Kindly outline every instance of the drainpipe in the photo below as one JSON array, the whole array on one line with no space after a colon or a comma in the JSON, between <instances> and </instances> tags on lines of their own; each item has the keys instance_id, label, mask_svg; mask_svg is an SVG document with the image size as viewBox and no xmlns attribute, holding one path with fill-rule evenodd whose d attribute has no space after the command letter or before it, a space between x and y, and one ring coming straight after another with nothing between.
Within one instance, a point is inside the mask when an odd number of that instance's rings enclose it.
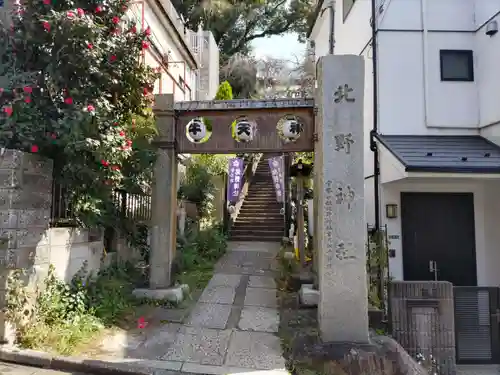
<instances>
[{"instance_id":1,"label":"drainpipe","mask_svg":"<svg viewBox=\"0 0 500 375\"><path fill-rule=\"evenodd\" d=\"M327 9L329 10L329 23L330 21L329 27L330 25L329 32L329 54L334 54L334 47L335 39L334 41L335 20L335 14L334 3L333 1L329 1L328 6L322 9L320 16L322 16Z\"/></svg>"},{"instance_id":2,"label":"drainpipe","mask_svg":"<svg viewBox=\"0 0 500 375\"><path fill-rule=\"evenodd\" d=\"M424 90L423 94L424 108L424 125L428 127L428 120L429 106L428 99L429 95L428 84L428 76L427 72L428 68L428 33L426 17L427 13L427 0L420 0L421 7L420 8L422 24L422 45L423 79L423 85Z\"/></svg>"},{"instance_id":3,"label":"drainpipe","mask_svg":"<svg viewBox=\"0 0 500 375\"><path fill-rule=\"evenodd\" d=\"M371 23L372 31L372 56L373 78L373 126L370 135L370 148L373 153L374 158L373 168L374 166L374 197L375 225L377 232L380 228L380 196L379 189L380 177L379 154L376 142L374 141L378 131L378 95L377 54L376 7L376 0L371 0L371 7L372 19Z\"/></svg>"}]
</instances>

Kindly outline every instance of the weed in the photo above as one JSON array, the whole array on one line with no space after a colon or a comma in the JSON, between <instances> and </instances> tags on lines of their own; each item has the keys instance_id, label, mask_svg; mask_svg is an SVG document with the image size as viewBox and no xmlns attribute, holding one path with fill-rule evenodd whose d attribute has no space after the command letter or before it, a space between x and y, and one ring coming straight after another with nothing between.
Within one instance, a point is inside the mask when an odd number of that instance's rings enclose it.
<instances>
[{"instance_id":1,"label":"weed","mask_svg":"<svg viewBox=\"0 0 500 375\"><path fill-rule=\"evenodd\" d=\"M56 277L54 267L50 265L48 274L41 288L31 293L22 280L23 275L22 271L16 271L9 277L7 292L7 317L16 327L17 343L26 348L46 350L63 354L71 354L81 345L91 341L101 334L103 328L115 325L123 324L133 311L135 301L131 293L138 274L130 264L115 264L99 272L94 276L86 271L88 265L84 264L80 271L75 275L70 283L66 283Z\"/></svg>"},{"instance_id":2,"label":"weed","mask_svg":"<svg viewBox=\"0 0 500 375\"><path fill-rule=\"evenodd\" d=\"M203 289L212 277L214 264L225 252L227 248L227 239L221 226L208 227L198 231L191 226L186 232L185 239L180 240L177 249L177 257L175 262L176 274L175 280L181 284L188 284L191 290Z\"/></svg>"}]
</instances>

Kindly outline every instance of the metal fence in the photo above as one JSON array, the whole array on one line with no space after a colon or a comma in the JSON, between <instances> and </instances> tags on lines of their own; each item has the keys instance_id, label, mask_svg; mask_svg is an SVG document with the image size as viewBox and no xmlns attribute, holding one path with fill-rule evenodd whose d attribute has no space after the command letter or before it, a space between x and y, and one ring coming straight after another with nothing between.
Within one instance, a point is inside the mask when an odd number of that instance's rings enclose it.
<instances>
[{"instance_id":1,"label":"metal fence","mask_svg":"<svg viewBox=\"0 0 500 375\"><path fill-rule=\"evenodd\" d=\"M56 179L53 179L52 188L51 215L51 220L50 222L51 226L72 226L76 225L76 221L74 220L74 216L72 212L71 205L68 198L68 192L66 188L61 184L56 181Z\"/></svg>"},{"instance_id":2,"label":"metal fence","mask_svg":"<svg viewBox=\"0 0 500 375\"><path fill-rule=\"evenodd\" d=\"M144 194L134 194L127 192L123 190L115 190L113 193L113 199L115 203L119 209L120 214L124 217L135 221L145 223L150 221L151 217L152 208L151 203L151 196Z\"/></svg>"},{"instance_id":3,"label":"metal fence","mask_svg":"<svg viewBox=\"0 0 500 375\"><path fill-rule=\"evenodd\" d=\"M499 288L495 287L454 287L454 302L455 330L457 362L461 364L500 364L499 347L500 312L499 307Z\"/></svg>"},{"instance_id":4,"label":"metal fence","mask_svg":"<svg viewBox=\"0 0 500 375\"><path fill-rule=\"evenodd\" d=\"M368 225L367 228L367 247L366 251L367 257L367 268L369 296L369 301L372 306L378 308L383 311L385 317L387 317L388 311L388 284L389 280L388 259L388 247L387 226L383 226L377 231L375 227Z\"/></svg>"},{"instance_id":5,"label":"metal fence","mask_svg":"<svg viewBox=\"0 0 500 375\"><path fill-rule=\"evenodd\" d=\"M144 194L134 194L121 190L115 190L112 194L112 198L121 216L135 221L141 223L147 223L151 218L151 196ZM72 209L67 188L54 179L52 189L51 222L51 226L75 226L76 223Z\"/></svg>"}]
</instances>

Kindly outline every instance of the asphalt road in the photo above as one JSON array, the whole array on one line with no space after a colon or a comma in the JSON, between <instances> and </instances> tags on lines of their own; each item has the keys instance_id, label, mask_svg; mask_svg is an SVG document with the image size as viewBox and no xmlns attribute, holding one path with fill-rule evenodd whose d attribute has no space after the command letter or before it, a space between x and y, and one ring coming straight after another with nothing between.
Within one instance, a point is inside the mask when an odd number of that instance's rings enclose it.
<instances>
[{"instance_id":1,"label":"asphalt road","mask_svg":"<svg viewBox=\"0 0 500 375\"><path fill-rule=\"evenodd\" d=\"M0 361L0 375L92 375L90 374L76 373L68 372L64 372L46 369L42 369L35 367L24 366L3 362Z\"/></svg>"}]
</instances>

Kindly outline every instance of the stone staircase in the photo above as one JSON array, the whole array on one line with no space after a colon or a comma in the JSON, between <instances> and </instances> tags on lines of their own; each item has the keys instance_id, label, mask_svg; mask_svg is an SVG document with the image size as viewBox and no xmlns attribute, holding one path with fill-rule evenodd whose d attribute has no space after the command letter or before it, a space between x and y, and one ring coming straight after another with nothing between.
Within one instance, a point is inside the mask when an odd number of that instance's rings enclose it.
<instances>
[{"instance_id":1,"label":"stone staircase","mask_svg":"<svg viewBox=\"0 0 500 375\"><path fill-rule=\"evenodd\" d=\"M282 203L277 203L275 192L270 171L268 164L268 158L276 155L265 154L260 161L257 167L255 175L249 187L248 193L244 201L237 218L230 231L230 239L233 241L248 241L271 242L277 242L281 241L284 235L284 216L280 214L280 209L283 207Z\"/></svg>"}]
</instances>

